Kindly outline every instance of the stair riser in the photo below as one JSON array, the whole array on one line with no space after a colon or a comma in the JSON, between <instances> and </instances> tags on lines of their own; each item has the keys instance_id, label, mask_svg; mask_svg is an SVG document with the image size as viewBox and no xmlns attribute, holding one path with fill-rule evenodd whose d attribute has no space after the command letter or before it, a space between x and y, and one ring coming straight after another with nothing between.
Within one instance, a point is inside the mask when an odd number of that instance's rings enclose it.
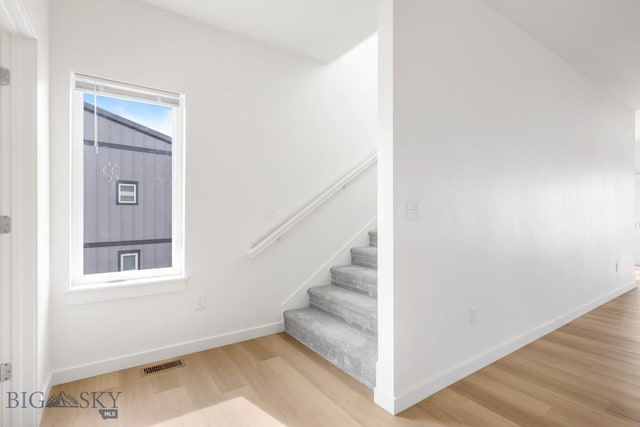
<instances>
[{"instance_id":1,"label":"stair riser","mask_svg":"<svg viewBox=\"0 0 640 427\"><path fill-rule=\"evenodd\" d=\"M356 312L338 302L328 301L311 294L309 301L310 306L320 310L368 334L373 337L377 337L377 318L372 317L365 314Z\"/></svg>"},{"instance_id":2,"label":"stair riser","mask_svg":"<svg viewBox=\"0 0 640 427\"><path fill-rule=\"evenodd\" d=\"M351 262L352 264L370 268L377 269L377 256L373 255L357 253L352 252L351 257Z\"/></svg>"},{"instance_id":3,"label":"stair riser","mask_svg":"<svg viewBox=\"0 0 640 427\"><path fill-rule=\"evenodd\" d=\"M364 280L357 276L346 274L341 274L341 273L332 271L332 284L340 287L367 295L373 297L377 297L377 281L369 280Z\"/></svg>"},{"instance_id":4,"label":"stair riser","mask_svg":"<svg viewBox=\"0 0 640 427\"><path fill-rule=\"evenodd\" d=\"M357 354L352 354L346 353L340 348L338 348L330 342L325 341L320 337L316 335L302 324L295 319L289 318L285 313L284 320L286 332L315 352L332 363L367 387L371 389L375 387L376 378L375 369L375 363L368 363L359 359Z\"/></svg>"}]
</instances>

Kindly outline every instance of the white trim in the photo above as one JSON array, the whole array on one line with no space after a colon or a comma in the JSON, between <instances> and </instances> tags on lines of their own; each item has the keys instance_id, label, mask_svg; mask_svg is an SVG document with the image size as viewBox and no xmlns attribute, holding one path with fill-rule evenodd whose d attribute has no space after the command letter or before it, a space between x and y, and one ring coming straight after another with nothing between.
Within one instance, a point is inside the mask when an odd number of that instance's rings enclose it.
<instances>
[{"instance_id":1,"label":"white trim","mask_svg":"<svg viewBox=\"0 0 640 427\"><path fill-rule=\"evenodd\" d=\"M285 330L282 322L278 322L196 340L190 341L175 345L168 346L108 359L88 364L71 367L55 371L52 375L51 384L55 385L83 379L111 372L143 365L162 360L211 349L248 340L279 333Z\"/></svg>"},{"instance_id":2,"label":"white trim","mask_svg":"<svg viewBox=\"0 0 640 427\"><path fill-rule=\"evenodd\" d=\"M10 346L11 356L8 361L13 362L13 377L9 385L12 390L34 390L37 386L37 290L38 275L37 204L37 112L37 46L35 40L13 35L9 38L12 77L9 100L11 129L9 133L10 159L11 164L9 192L2 197L9 197L10 213L12 217L12 232L1 239L10 244L11 268L9 284L11 289L10 304ZM31 408L26 408L10 412L11 425L35 425L36 411ZM8 44L3 41L3 49Z\"/></svg>"},{"instance_id":3,"label":"white trim","mask_svg":"<svg viewBox=\"0 0 640 427\"><path fill-rule=\"evenodd\" d=\"M40 386L38 390L42 392L46 401L50 394L52 386L52 375L53 374L49 373L44 381ZM36 412L36 425L40 425L43 414L45 408L39 408Z\"/></svg>"},{"instance_id":4,"label":"white trim","mask_svg":"<svg viewBox=\"0 0 640 427\"><path fill-rule=\"evenodd\" d=\"M387 391L378 386L374 387L374 402L379 406L388 412L396 416L400 411L396 412L395 409L395 400L392 395L388 394Z\"/></svg>"},{"instance_id":5,"label":"white trim","mask_svg":"<svg viewBox=\"0 0 640 427\"><path fill-rule=\"evenodd\" d=\"M13 338L14 370L15 380L12 388L19 390L33 390L37 385L37 286L38 257L37 220L37 53L36 40L13 36L12 46L12 136L12 163L15 169L11 172L14 179L12 191L13 238L12 247L13 264L12 269ZM30 425L34 422L36 414L35 410L25 409L18 416L20 420L12 425Z\"/></svg>"},{"instance_id":6,"label":"white trim","mask_svg":"<svg viewBox=\"0 0 640 427\"><path fill-rule=\"evenodd\" d=\"M12 34L32 38L36 38L36 33L28 17L28 15L21 0L0 0L0 31L5 31Z\"/></svg>"},{"instance_id":7,"label":"white trim","mask_svg":"<svg viewBox=\"0 0 640 427\"><path fill-rule=\"evenodd\" d=\"M109 273L98 273L89 275L85 275L81 278L76 279L68 289L84 288L92 286L99 288L106 286L110 286L114 284L123 284L140 281L178 277L183 276L177 268L173 267L163 268L132 270L122 272L118 271Z\"/></svg>"},{"instance_id":8,"label":"white trim","mask_svg":"<svg viewBox=\"0 0 640 427\"><path fill-rule=\"evenodd\" d=\"M180 94L175 93L128 83L124 83L107 79L75 73L74 88L81 91L95 94L99 93L110 97L114 97L143 102L158 104L171 107L179 107L183 103L183 99Z\"/></svg>"},{"instance_id":9,"label":"white trim","mask_svg":"<svg viewBox=\"0 0 640 427\"><path fill-rule=\"evenodd\" d=\"M119 181L117 184L117 193L118 203L122 205L134 205L138 204L138 200L137 196L138 190L138 183L124 182ZM133 200L129 201L123 200L121 196L133 196ZM122 186L127 186L134 187L132 191L123 190Z\"/></svg>"},{"instance_id":10,"label":"white trim","mask_svg":"<svg viewBox=\"0 0 640 427\"><path fill-rule=\"evenodd\" d=\"M95 285L76 286L66 291L67 304L71 306L101 302L133 298L177 292L186 291L187 288L188 276L165 276L150 279L138 280L132 280L115 283L108 283Z\"/></svg>"},{"instance_id":11,"label":"white trim","mask_svg":"<svg viewBox=\"0 0 640 427\"><path fill-rule=\"evenodd\" d=\"M12 253L12 234L0 235L0 360L7 362L13 359L12 348L12 323L13 319L11 287ZM11 216L12 169L11 148L11 130L12 126L11 109L12 105L11 86L6 87L0 87L0 214ZM11 68L11 36L0 32L0 65ZM0 408L0 425L8 425L12 423L9 411L2 402ZM4 396L6 391L11 389L12 380L0 383L0 395Z\"/></svg>"},{"instance_id":12,"label":"white trim","mask_svg":"<svg viewBox=\"0 0 640 427\"><path fill-rule=\"evenodd\" d=\"M365 238L368 243L368 232L377 224L377 217L370 221L352 237L321 266L298 288L289 295L281 304L282 312L291 309L305 307L308 303L308 295L307 291L310 287L325 285L330 282L330 267L337 265L344 265L349 264L350 254L350 250L352 247L365 245Z\"/></svg>"},{"instance_id":13,"label":"white trim","mask_svg":"<svg viewBox=\"0 0 640 427\"><path fill-rule=\"evenodd\" d=\"M617 289L586 303L575 309L496 346L445 371L424 380L398 396L391 398L381 390L375 389L375 401L386 410L395 415L405 410L444 388L483 368L509 354L559 328L602 305L636 288L635 282Z\"/></svg>"},{"instance_id":14,"label":"white trim","mask_svg":"<svg viewBox=\"0 0 640 427\"><path fill-rule=\"evenodd\" d=\"M247 255L252 258L256 256L280 239L285 234L296 225L338 192L347 188L345 187L377 162L378 154L376 153L363 162L354 169L292 215L283 221L256 241L247 251Z\"/></svg>"},{"instance_id":15,"label":"white trim","mask_svg":"<svg viewBox=\"0 0 640 427\"><path fill-rule=\"evenodd\" d=\"M140 252L136 251L137 252L120 253L119 256L120 258L119 263L120 267L120 271L126 271L124 267L125 267L125 258L129 257L133 257L134 259L134 268L132 269L127 269L130 270L138 270L139 268L139 256Z\"/></svg>"}]
</instances>

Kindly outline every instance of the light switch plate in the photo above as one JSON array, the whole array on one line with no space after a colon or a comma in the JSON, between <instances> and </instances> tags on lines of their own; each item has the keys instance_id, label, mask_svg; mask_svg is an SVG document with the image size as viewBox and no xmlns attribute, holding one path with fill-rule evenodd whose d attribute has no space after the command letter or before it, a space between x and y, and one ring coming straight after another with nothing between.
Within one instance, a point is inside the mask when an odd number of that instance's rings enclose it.
<instances>
[{"instance_id":1,"label":"light switch plate","mask_svg":"<svg viewBox=\"0 0 640 427\"><path fill-rule=\"evenodd\" d=\"M11 218L8 216L0 216L0 234L9 234L11 231Z\"/></svg>"},{"instance_id":2,"label":"light switch plate","mask_svg":"<svg viewBox=\"0 0 640 427\"><path fill-rule=\"evenodd\" d=\"M420 220L421 212L421 203L418 201L407 201L406 203L405 216L406 220L416 222Z\"/></svg>"}]
</instances>

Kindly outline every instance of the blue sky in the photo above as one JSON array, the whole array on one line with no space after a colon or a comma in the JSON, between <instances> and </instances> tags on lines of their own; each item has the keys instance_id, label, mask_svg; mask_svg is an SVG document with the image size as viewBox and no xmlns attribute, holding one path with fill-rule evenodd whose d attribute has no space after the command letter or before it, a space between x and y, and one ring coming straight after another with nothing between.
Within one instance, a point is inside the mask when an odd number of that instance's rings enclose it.
<instances>
[{"instance_id":1,"label":"blue sky","mask_svg":"<svg viewBox=\"0 0 640 427\"><path fill-rule=\"evenodd\" d=\"M98 107L160 132L173 138L173 115L172 108L159 105L139 102L103 96L97 96ZM94 103L94 94L84 93L84 101L93 105Z\"/></svg>"}]
</instances>

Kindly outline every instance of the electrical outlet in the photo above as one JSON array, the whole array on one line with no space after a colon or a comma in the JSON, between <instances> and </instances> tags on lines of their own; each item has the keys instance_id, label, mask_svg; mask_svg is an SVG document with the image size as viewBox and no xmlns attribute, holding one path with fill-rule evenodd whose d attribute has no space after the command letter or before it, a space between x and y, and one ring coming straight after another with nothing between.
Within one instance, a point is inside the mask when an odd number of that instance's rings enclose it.
<instances>
[{"instance_id":1,"label":"electrical outlet","mask_svg":"<svg viewBox=\"0 0 640 427\"><path fill-rule=\"evenodd\" d=\"M421 212L421 203L418 201L407 201L406 204L405 217L407 221L412 221L416 222L420 220Z\"/></svg>"},{"instance_id":2,"label":"electrical outlet","mask_svg":"<svg viewBox=\"0 0 640 427\"><path fill-rule=\"evenodd\" d=\"M199 296L196 302L196 310L204 310L206 307L206 300L205 296Z\"/></svg>"},{"instance_id":3,"label":"electrical outlet","mask_svg":"<svg viewBox=\"0 0 640 427\"><path fill-rule=\"evenodd\" d=\"M477 320L478 308L477 306L474 306L469 308L469 324L471 325L475 325L477 324Z\"/></svg>"}]
</instances>

